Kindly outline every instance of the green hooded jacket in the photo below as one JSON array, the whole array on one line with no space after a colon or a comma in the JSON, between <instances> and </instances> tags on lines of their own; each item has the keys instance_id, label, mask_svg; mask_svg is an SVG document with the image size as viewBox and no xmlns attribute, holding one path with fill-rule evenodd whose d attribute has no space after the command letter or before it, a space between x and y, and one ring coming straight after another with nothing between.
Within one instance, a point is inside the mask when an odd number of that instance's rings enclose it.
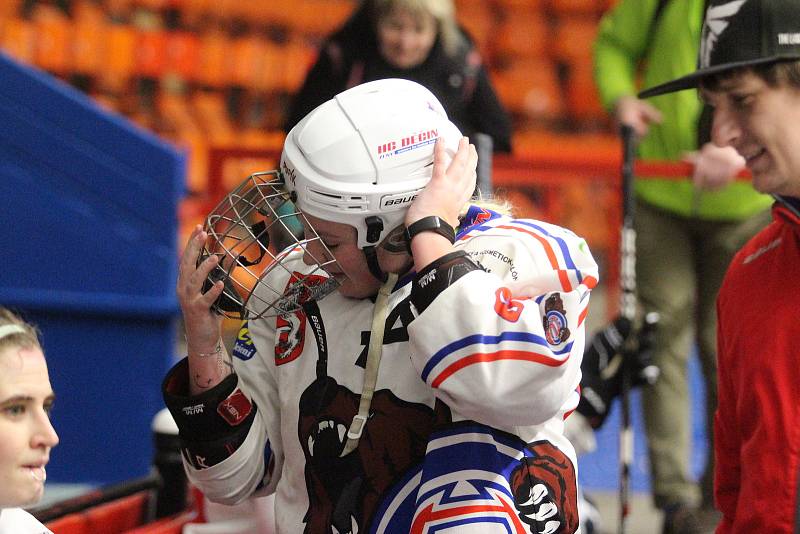
<instances>
[{"instance_id":1,"label":"green hooded jacket","mask_svg":"<svg viewBox=\"0 0 800 534\"><path fill-rule=\"evenodd\" d=\"M601 20L594 46L594 77L604 107L611 112L617 99L626 95L635 95L639 88L650 87L693 72L696 67L704 5L704 0L671 0L667 2L658 19L653 21L660 0L620 0ZM641 179L636 181L635 188L638 197L652 205L683 216L717 220L737 220L746 218L764 209L772 203L771 197L755 192L749 182L738 181L716 191L701 191L693 186L691 178L681 179ZM644 160L680 160L685 152L697 150L697 122L703 106L695 90L687 90L651 98L649 102L661 111L664 120L659 124L651 124L648 134L639 143L638 156Z\"/></svg>"}]
</instances>

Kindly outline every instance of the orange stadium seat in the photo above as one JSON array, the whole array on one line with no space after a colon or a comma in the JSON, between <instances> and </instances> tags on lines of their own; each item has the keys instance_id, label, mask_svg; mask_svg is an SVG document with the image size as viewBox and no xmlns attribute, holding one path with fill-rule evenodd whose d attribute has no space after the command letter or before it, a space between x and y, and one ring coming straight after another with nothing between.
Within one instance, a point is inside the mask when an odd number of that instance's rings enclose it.
<instances>
[{"instance_id":1,"label":"orange stadium seat","mask_svg":"<svg viewBox=\"0 0 800 534\"><path fill-rule=\"evenodd\" d=\"M194 82L198 77L198 69L200 54L200 41L196 34L185 31L168 32L165 45L166 57L165 73L177 75L184 80L188 82Z\"/></svg>"},{"instance_id":2,"label":"orange stadium seat","mask_svg":"<svg viewBox=\"0 0 800 534\"><path fill-rule=\"evenodd\" d=\"M220 93L216 92L206 92L202 91L194 94L191 100L194 115L199 122L208 142L215 144L226 145L232 144L235 140L236 136L234 127L228 115L224 96Z\"/></svg>"},{"instance_id":3,"label":"orange stadium seat","mask_svg":"<svg viewBox=\"0 0 800 534\"><path fill-rule=\"evenodd\" d=\"M134 4L139 7L155 11L161 10L166 8L171 4L170 0L134 0Z\"/></svg>"},{"instance_id":4,"label":"orange stadium seat","mask_svg":"<svg viewBox=\"0 0 800 534\"><path fill-rule=\"evenodd\" d=\"M93 533L102 532L109 534L122 533L140 525L145 517L146 508L149 498L149 492L142 492L91 509L86 512L88 531Z\"/></svg>"},{"instance_id":5,"label":"orange stadium seat","mask_svg":"<svg viewBox=\"0 0 800 534\"><path fill-rule=\"evenodd\" d=\"M553 57L566 63L579 60L591 59L593 43L597 32L597 21L594 17L584 16L565 16L558 19L554 29L554 33L551 41Z\"/></svg>"},{"instance_id":6,"label":"orange stadium seat","mask_svg":"<svg viewBox=\"0 0 800 534\"><path fill-rule=\"evenodd\" d=\"M135 54L135 73L139 76L153 78L160 78L165 72L167 56L166 50L167 46L167 33L161 29L155 28L149 28L138 30L137 35Z\"/></svg>"},{"instance_id":7,"label":"orange stadium seat","mask_svg":"<svg viewBox=\"0 0 800 534\"><path fill-rule=\"evenodd\" d=\"M108 17L115 22L120 23L128 18L133 11L134 0L105 0L103 3L103 8Z\"/></svg>"},{"instance_id":8,"label":"orange stadium seat","mask_svg":"<svg viewBox=\"0 0 800 534\"><path fill-rule=\"evenodd\" d=\"M181 6L181 12L190 18L197 18L212 13L211 3L212 4L211 0L183 0Z\"/></svg>"},{"instance_id":9,"label":"orange stadium seat","mask_svg":"<svg viewBox=\"0 0 800 534\"><path fill-rule=\"evenodd\" d=\"M111 24L106 27L106 40L100 76L103 85L112 92L117 93L122 92L133 75L136 58L137 36L135 29L131 26L119 24Z\"/></svg>"},{"instance_id":10,"label":"orange stadium seat","mask_svg":"<svg viewBox=\"0 0 800 534\"><path fill-rule=\"evenodd\" d=\"M197 519L197 512L189 511L144 524L147 514L146 508L150 502L147 493L143 492L93 507L83 512L73 513L47 523L47 527L56 534L181 534L184 525Z\"/></svg>"},{"instance_id":11,"label":"orange stadium seat","mask_svg":"<svg viewBox=\"0 0 800 534\"><path fill-rule=\"evenodd\" d=\"M196 519L196 513L192 512L188 512L177 516L163 519L125 532L125 534L182 534L184 525Z\"/></svg>"},{"instance_id":12,"label":"orange stadium seat","mask_svg":"<svg viewBox=\"0 0 800 534\"><path fill-rule=\"evenodd\" d=\"M262 128L249 128L242 131L239 137L239 142L243 147L263 148L272 149L279 153L282 149L285 133L281 130L266 130Z\"/></svg>"},{"instance_id":13,"label":"orange stadium seat","mask_svg":"<svg viewBox=\"0 0 800 534\"><path fill-rule=\"evenodd\" d=\"M546 123L555 119L565 110L558 78L554 64L546 58L519 59L512 63L505 69L494 73L493 80L500 99L513 115L523 123Z\"/></svg>"},{"instance_id":14,"label":"orange stadium seat","mask_svg":"<svg viewBox=\"0 0 800 534\"><path fill-rule=\"evenodd\" d=\"M339 26L353 11L356 3L351 0L305 0L301 2L292 2L292 7L288 12L292 14L287 21L290 31L317 40L326 36Z\"/></svg>"},{"instance_id":15,"label":"orange stadium seat","mask_svg":"<svg viewBox=\"0 0 800 534\"><path fill-rule=\"evenodd\" d=\"M252 32L232 39L229 59L231 66L229 84L248 88L256 87L263 70L269 44L265 38Z\"/></svg>"},{"instance_id":16,"label":"orange stadium seat","mask_svg":"<svg viewBox=\"0 0 800 534\"><path fill-rule=\"evenodd\" d=\"M74 4L73 11L73 28L72 47L71 51L73 68L76 73L97 77L105 66L103 62L104 48L106 44L106 25L105 14L98 6L87 0L82 0Z\"/></svg>"},{"instance_id":17,"label":"orange stadium seat","mask_svg":"<svg viewBox=\"0 0 800 534\"><path fill-rule=\"evenodd\" d=\"M518 8L522 7L537 10L542 10L544 6L543 4L548 0L496 0L501 10L505 10L509 8Z\"/></svg>"},{"instance_id":18,"label":"orange stadium seat","mask_svg":"<svg viewBox=\"0 0 800 534\"><path fill-rule=\"evenodd\" d=\"M498 23L498 17L493 5L483 0L456 0L456 14L459 22L474 40L481 54L484 58L484 61L488 61L492 56L495 45L496 27Z\"/></svg>"},{"instance_id":19,"label":"orange stadium seat","mask_svg":"<svg viewBox=\"0 0 800 534\"><path fill-rule=\"evenodd\" d=\"M585 184L565 184L560 188L558 217L561 223L586 239L591 249L596 252L608 250L612 243L612 231L607 222L608 213L615 209L616 198L613 190L600 180L596 182Z\"/></svg>"},{"instance_id":20,"label":"orange stadium seat","mask_svg":"<svg viewBox=\"0 0 800 534\"><path fill-rule=\"evenodd\" d=\"M19 14L20 10L23 0L5 0L0 3L0 19L5 19Z\"/></svg>"},{"instance_id":21,"label":"orange stadium seat","mask_svg":"<svg viewBox=\"0 0 800 534\"><path fill-rule=\"evenodd\" d=\"M83 534L87 533L86 526L86 518L80 514L72 514L50 522L46 526L52 531L61 534Z\"/></svg>"},{"instance_id":22,"label":"orange stadium seat","mask_svg":"<svg viewBox=\"0 0 800 534\"><path fill-rule=\"evenodd\" d=\"M279 12L277 4L281 4L281 0L275 0L268 2L255 2L243 0L223 0L223 5L215 5L212 9L215 14L224 14L232 19L238 19L247 22L248 25L257 26L278 23L277 17L283 18L290 15L291 11L284 13Z\"/></svg>"},{"instance_id":23,"label":"orange stadium seat","mask_svg":"<svg viewBox=\"0 0 800 534\"><path fill-rule=\"evenodd\" d=\"M273 27L278 27L295 31L299 30L293 26L301 26L298 20L304 20L302 9L302 2L298 2L294 0L272 0L269 2L247 2L239 1L236 10L243 19L253 21L258 24Z\"/></svg>"},{"instance_id":24,"label":"orange stadium seat","mask_svg":"<svg viewBox=\"0 0 800 534\"><path fill-rule=\"evenodd\" d=\"M48 523L48 528L57 534L93 534L102 532L104 534L122 534L140 525L145 517L146 507L149 497L149 492L142 492L93 507L83 512L78 512Z\"/></svg>"},{"instance_id":25,"label":"orange stadium seat","mask_svg":"<svg viewBox=\"0 0 800 534\"><path fill-rule=\"evenodd\" d=\"M179 139L185 135L198 134L202 131L184 94L161 90L157 95L156 104L160 115L167 126L165 129L169 132L173 132Z\"/></svg>"},{"instance_id":26,"label":"orange stadium seat","mask_svg":"<svg viewBox=\"0 0 800 534\"><path fill-rule=\"evenodd\" d=\"M218 28L214 27L200 36L200 46L197 69L197 81L202 85L212 88L221 89L230 83L229 73L231 52L232 47L230 38Z\"/></svg>"},{"instance_id":27,"label":"orange stadium seat","mask_svg":"<svg viewBox=\"0 0 800 534\"><path fill-rule=\"evenodd\" d=\"M601 105L593 77L591 59L581 60L570 63L566 88L566 96L568 111L573 118L586 124L587 122L596 127L606 126L608 115Z\"/></svg>"},{"instance_id":28,"label":"orange stadium seat","mask_svg":"<svg viewBox=\"0 0 800 534\"><path fill-rule=\"evenodd\" d=\"M260 92L271 92L280 91L283 87L281 72L286 68L285 64L286 60L284 56L284 45L268 41L264 43L258 69L254 74L253 88Z\"/></svg>"},{"instance_id":29,"label":"orange stadium seat","mask_svg":"<svg viewBox=\"0 0 800 534\"><path fill-rule=\"evenodd\" d=\"M540 57L547 55L549 43L551 39L548 23L544 15L538 10L523 7L506 9L496 31L494 42L494 50L496 55L500 57L509 55L513 56Z\"/></svg>"},{"instance_id":30,"label":"orange stadium seat","mask_svg":"<svg viewBox=\"0 0 800 534\"><path fill-rule=\"evenodd\" d=\"M300 87L305 79L307 73L315 59L317 54L317 49L313 46L305 42L298 40L291 40L284 45L282 55L284 62L282 85L282 89L286 92L291 94L299 90Z\"/></svg>"},{"instance_id":31,"label":"orange stadium seat","mask_svg":"<svg viewBox=\"0 0 800 534\"><path fill-rule=\"evenodd\" d=\"M2 39L0 46L8 55L24 63L33 64L36 35L32 22L16 17L10 17L2 21Z\"/></svg>"},{"instance_id":32,"label":"orange stadium seat","mask_svg":"<svg viewBox=\"0 0 800 534\"><path fill-rule=\"evenodd\" d=\"M595 16L604 11L607 0L548 0L549 6L552 12L558 16L578 14L595 15Z\"/></svg>"},{"instance_id":33,"label":"orange stadium seat","mask_svg":"<svg viewBox=\"0 0 800 534\"><path fill-rule=\"evenodd\" d=\"M203 16L220 18L224 16L226 18L235 16L235 5L243 3L241 0L182 0L181 11L189 17Z\"/></svg>"},{"instance_id":34,"label":"orange stadium seat","mask_svg":"<svg viewBox=\"0 0 800 534\"><path fill-rule=\"evenodd\" d=\"M60 10L52 5L39 4L35 7L32 18L37 36L36 40L34 61L37 66L52 73L64 75L70 72L72 68L71 61L72 57L71 53L72 27L70 19Z\"/></svg>"}]
</instances>

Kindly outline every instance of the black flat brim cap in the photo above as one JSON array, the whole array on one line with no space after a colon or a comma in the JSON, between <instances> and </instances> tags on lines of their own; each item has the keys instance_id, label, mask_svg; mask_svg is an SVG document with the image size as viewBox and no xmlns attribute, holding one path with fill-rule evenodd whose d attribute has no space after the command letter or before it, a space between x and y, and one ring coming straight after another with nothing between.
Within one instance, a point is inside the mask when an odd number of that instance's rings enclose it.
<instances>
[{"instance_id":1,"label":"black flat brim cap","mask_svg":"<svg viewBox=\"0 0 800 534\"><path fill-rule=\"evenodd\" d=\"M777 62L800 60L800 0L713 0L709 3L701 34L701 41L697 71L682 77L647 89L638 94L640 99L697 87L704 78L732 70Z\"/></svg>"}]
</instances>

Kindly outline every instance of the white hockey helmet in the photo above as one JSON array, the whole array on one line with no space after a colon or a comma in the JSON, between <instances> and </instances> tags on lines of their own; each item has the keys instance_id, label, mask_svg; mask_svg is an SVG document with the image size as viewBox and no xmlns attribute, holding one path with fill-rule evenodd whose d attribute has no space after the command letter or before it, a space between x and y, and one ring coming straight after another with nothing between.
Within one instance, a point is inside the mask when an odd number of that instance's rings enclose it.
<instances>
[{"instance_id":1,"label":"white hockey helmet","mask_svg":"<svg viewBox=\"0 0 800 534\"><path fill-rule=\"evenodd\" d=\"M433 149L436 139L443 138L449 153L454 155L462 134L448 118L442 105L429 90L416 82L400 79L383 79L359 85L343 92L311 112L289 132L282 153L280 169L287 188L300 211L323 220L347 224L357 228L358 248L377 245L393 229L403 223L405 212L418 193L429 181L432 173Z\"/></svg>"},{"instance_id":2,"label":"white hockey helmet","mask_svg":"<svg viewBox=\"0 0 800 534\"><path fill-rule=\"evenodd\" d=\"M308 214L323 220L349 224L357 229L359 246L364 252L371 271L378 279L382 276L374 248L389 231L403 223L405 212L417 194L431 179L434 142L441 136L449 153L455 153L461 136L433 94L421 85L407 80L385 79L354 87L316 108L291 130L285 142L279 170L254 173L222 199L206 219L207 240L197 259L198 264L210 255L218 255L220 262L209 274L205 287L222 280L226 287L213 308L228 317L249 318L290 313L309 300L319 300L339 286L337 280L324 274L336 260L306 219L305 236L297 232L297 223ZM298 248L304 250L306 267L302 275L295 273L292 261ZM326 253L315 257L310 245L316 242ZM290 279L288 284L274 285L275 280Z\"/></svg>"}]
</instances>

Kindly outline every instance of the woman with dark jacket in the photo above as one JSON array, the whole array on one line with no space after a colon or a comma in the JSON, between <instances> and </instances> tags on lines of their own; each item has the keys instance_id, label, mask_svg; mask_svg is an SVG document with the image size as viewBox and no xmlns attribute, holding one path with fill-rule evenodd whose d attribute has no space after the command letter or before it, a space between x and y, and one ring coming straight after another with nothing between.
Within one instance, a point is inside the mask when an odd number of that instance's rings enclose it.
<instances>
[{"instance_id":1,"label":"woman with dark jacket","mask_svg":"<svg viewBox=\"0 0 800 534\"><path fill-rule=\"evenodd\" d=\"M496 95L474 43L457 24L452 0L365 0L352 16L324 44L302 87L293 100L285 127L286 132L314 108L345 89L367 81L388 78L401 78L415 81L427 87L442 102L450 119L467 137L479 132L490 135L496 152L511 152L511 124L509 116Z\"/></svg>"}]
</instances>

